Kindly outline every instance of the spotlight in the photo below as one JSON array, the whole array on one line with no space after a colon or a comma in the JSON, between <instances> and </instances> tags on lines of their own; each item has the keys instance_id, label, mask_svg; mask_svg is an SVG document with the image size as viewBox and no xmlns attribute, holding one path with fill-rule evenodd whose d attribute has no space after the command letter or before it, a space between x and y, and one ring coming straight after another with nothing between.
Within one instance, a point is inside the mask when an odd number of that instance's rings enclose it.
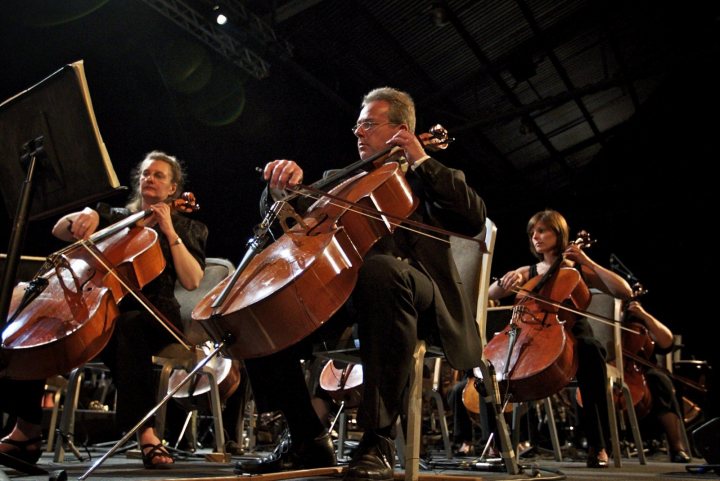
<instances>
[{"instance_id":1,"label":"spotlight","mask_svg":"<svg viewBox=\"0 0 720 481\"><path fill-rule=\"evenodd\" d=\"M216 23L219 25L224 25L226 24L228 19L226 15L223 13L221 8L219 5L215 5L212 9L214 18Z\"/></svg>"}]
</instances>

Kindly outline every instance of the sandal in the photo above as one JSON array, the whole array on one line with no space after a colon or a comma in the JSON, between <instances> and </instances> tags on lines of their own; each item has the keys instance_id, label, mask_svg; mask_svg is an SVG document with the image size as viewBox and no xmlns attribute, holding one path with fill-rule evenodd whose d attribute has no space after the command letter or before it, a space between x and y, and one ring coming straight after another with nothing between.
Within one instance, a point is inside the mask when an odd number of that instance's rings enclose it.
<instances>
[{"instance_id":1,"label":"sandal","mask_svg":"<svg viewBox=\"0 0 720 481\"><path fill-rule=\"evenodd\" d=\"M143 467L147 469L166 469L171 467L174 463L174 458L161 443L156 444L143 444L141 447ZM166 457L171 459L172 463L153 463L153 459L157 457ZM146 449L150 449L149 451L145 452Z\"/></svg>"},{"instance_id":2,"label":"sandal","mask_svg":"<svg viewBox=\"0 0 720 481\"><path fill-rule=\"evenodd\" d=\"M42 454L41 443L43 438L39 437L35 437L24 441L20 441L7 438L0 440L0 445L7 445L12 446L12 450L4 450L0 449L0 453L10 456L29 464L36 464Z\"/></svg>"}]
</instances>

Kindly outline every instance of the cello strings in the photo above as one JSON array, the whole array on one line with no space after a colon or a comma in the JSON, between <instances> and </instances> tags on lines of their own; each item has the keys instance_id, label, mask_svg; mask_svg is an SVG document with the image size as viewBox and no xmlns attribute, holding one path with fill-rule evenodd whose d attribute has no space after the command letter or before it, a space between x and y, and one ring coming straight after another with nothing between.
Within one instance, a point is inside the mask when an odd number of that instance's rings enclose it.
<instances>
[{"instance_id":1,"label":"cello strings","mask_svg":"<svg viewBox=\"0 0 720 481\"><path fill-rule=\"evenodd\" d=\"M370 209L366 210L361 210L361 206L353 205L352 201L344 201L340 199L331 198L327 200L327 204L359 214L380 222L386 222L395 227L401 228L420 235L445 243L450 244L449 240L445 239L417 229L414 229L400 222L396 222L390 219L388 214L372 213ZM305 192L296 191L298 195L302 195L312 199L319 200L329 194L326 193L322 194L316 194L309 191ZM388 216L388 219L383 219L383 216ZM476 241L478 239L467 238Z\"/></svg>"},{"instance_id":2,"label":"cello strings","mask_svg":"<svg viewBox=\"0 0 720 481\"><path fill-rule=\"evenodd\" d=\"M616 326L620 329L636 334L636 331L624 326L618 321L604 317L594 313L578 310L573 308L539 296L526 289L510 286L509 289L517 294L524 293L526 297L529 297L537 301L542 302L578 315L587 317L610 326Z\"/></svg>"}]
</instances>

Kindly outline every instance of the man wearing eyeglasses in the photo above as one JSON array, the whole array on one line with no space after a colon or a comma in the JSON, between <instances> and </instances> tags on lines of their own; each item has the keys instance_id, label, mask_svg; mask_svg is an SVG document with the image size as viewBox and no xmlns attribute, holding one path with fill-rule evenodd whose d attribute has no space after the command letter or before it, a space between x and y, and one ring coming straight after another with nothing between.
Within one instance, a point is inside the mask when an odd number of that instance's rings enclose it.
<instances>
[{"instance_id":1,"label":"man wearing eyeglasses","mask_svg":"<svg viewBox=\"0 0 720 481\"><path fill-rule=\"evenodd\" d=\"M412 363L412 355L418 337L441 343L449 361L456 369L471 369L481 357L480 338L470 305L459 279L448 243L399 228L392 235L381 238L365 257L347 309L358 324L358 334L363 370L363 399L358 414L358 422L364 430L364 435L344 475L346 481L388 481L392 479L395 460L394 426L403 406L403 398L407 391ZM360 114L353 130L361 160L368 159L391 146L399 146L407 166L406 179L421 204L409 218L416 221L471 236L481 232L485 219L484 201L466 182L463 172L447 167L427 154L420 139L415 134L415 109L411 96L401 91L386 87L373 90L364 97ZM282 410L292 434L291 462L286 467L311 468L336 464L330 438L313 410L297 358L287 350L265 357L245 361L260 410ZM303 169L293 160L274 160L264 167L264 176L272 193L302 183ZM278 380L276 372L282 372L286 379Z\"/></svg>"}]
</instances>

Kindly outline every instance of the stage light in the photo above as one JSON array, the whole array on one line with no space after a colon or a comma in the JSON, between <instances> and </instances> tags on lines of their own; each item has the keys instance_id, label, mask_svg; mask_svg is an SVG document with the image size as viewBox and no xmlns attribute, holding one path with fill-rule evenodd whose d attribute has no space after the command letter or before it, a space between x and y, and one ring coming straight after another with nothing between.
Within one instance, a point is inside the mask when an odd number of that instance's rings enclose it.
<instances>
[{"instance_id":1,"label":"stage light","mask_svg":"<svg viewBox=\"0 0 720 481\"><path fill-rule=\"evenodd\" d=\"M227 23L228 19L227 17L223 12L220 6L219 5L215 5L212 10L213 10L213 13L215 21L218 25L224 25Z\"/></svg>"}]
</instances>

